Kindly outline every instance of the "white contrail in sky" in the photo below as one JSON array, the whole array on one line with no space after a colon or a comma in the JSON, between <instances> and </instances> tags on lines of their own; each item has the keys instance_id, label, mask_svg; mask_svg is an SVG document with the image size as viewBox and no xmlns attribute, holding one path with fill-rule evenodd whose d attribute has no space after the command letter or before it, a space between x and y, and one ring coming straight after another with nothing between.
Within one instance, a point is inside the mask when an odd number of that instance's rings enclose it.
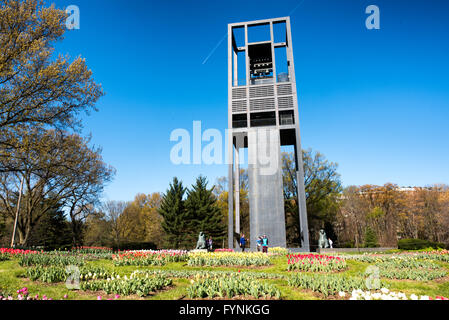
<instances>
[{"instance_id":1,"label":"white contrail in sky","mask_svg":"<svg viewBox=\"0 0 449 320\"><path fill-rule=\"evenodd\" d=\"M226 33L213 49L211 51L207 57L206 57L202 63L204 65L207 61L212 55L225 39L227 37L227 33Z\"/></svg>"},{"instance_id":2,"label":"white contrail in sky","mask_svg":"<svg viewBox=\"0 0 449 320\"><path fill-rule=\"evenodd\" d=\"M206 64L208 60L213 54L225 39L227 36L227 32L211 51L205 59L203 60L202 65ZM289 12L288 16L291 16L305 1L306 0L302 0L293 10Z\"/></svg>"},{"instance_id":3,"label":"white contrail in sky","mask_svg":"<svg viewBox=\"0 0 449 320\"><path fill-rule=\"evenodd\" d=\"M303 4L305 0L303 0L291 11L290 12L288 15L290 16L291 15Z\"/></svg>"}]
</instances>

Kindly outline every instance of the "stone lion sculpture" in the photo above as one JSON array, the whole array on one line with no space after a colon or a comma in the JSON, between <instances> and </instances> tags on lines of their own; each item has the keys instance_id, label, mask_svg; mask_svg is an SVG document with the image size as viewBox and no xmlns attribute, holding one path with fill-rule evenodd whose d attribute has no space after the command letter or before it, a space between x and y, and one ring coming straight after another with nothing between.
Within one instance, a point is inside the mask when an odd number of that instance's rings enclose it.
<instances>
[{"instance_id":1,"label":"stone lion sculpture","mask_svg":"<svg viewBox=\"0 0 449 320\"><path fill-rule=\"evenodd\" d=\"M206 238L205 234L201 231L199 234L197 243L196 248L197 249L205 249L207 248L206 243Z\"/></svg>"},{"instance_id":2,"label":"stone lion sculpture","mask_svg":"<svg viewBox=\"0 0 449 320\"><path fill-rule=\"evenodd\" d=\"M322 228L319 232L319 236L318 247L321 248L329 248L329 243L325 232Z\"/></svg>"}]
</instances>

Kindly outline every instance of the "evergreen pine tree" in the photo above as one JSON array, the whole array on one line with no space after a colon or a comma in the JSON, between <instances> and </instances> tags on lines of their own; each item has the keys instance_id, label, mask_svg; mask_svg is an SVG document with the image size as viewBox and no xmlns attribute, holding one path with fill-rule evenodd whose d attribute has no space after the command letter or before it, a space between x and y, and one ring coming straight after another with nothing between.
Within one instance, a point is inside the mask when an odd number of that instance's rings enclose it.
<instances>
[{"instance_id":1,"label":"evergreen pine tree","mask_svg":"<svg viewBox=\"0 0 449 320\"><path fill-rule=\"evenodd\" d=\"M178 179L175 176L166 193L163 195L160 207L158 211L163 218L161 225L166 234L167 247L171 248L179 248L185 245L185 236L189 225L183 199L186 189Z\"/></svg>"},{"instance_id":2,"label":"evergreen pine tree","mask_svg":"<svg viewBox=\"0 0 449 320\"><path fill-rule=\"evenodd\" d=\"M71 249L71 230L69 226L69 222L66 220L64 212L57 207L46 212L41 218L36 226L34 227L29 240L30 245L35 246L43 246L46 250L65 249Z\"/></svg>"},{"instance_id":3,"label":"evergreen pine tree","mask_svg":"<svg viewBox=\"0 0 449 320\"><path fill-rule=\"evenodd\" d=\"M195 240L201 230L207 237L212 236L214 243L221 243L224 236L226 227L223 221L223 216L222 212L218 206L216 198L212 191L214 188L208 189L207 186L207 182L205 177L201 176L197 178L196 182L192 187L192 189L187 191L187 198L185 203L186 211L187 211L190 224L190 230L192 230L194 239Z\"/></svg>"},{"instance_id":4,"label":"evergreen pine tree","mask_svg":"<svg viewBox=\"0 0 449 320\"><path fill-rule=\"evenodd\" d=\"M376 234L372 228L368 226L365 231L364 247L369 248L378 247L377 237Z\"/></svg>"}]
</instances>

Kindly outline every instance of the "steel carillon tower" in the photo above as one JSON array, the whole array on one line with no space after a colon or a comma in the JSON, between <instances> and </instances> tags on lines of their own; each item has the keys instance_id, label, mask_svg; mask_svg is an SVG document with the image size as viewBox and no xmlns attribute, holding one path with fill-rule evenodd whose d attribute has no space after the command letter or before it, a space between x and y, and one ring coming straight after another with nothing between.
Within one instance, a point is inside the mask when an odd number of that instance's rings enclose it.
<instances>
[{"instance_id":1,"label":"steel carillon tower","mask_svg":"<svg viewBox=\"0 0 449 320\"><path fill-rule=\"evenodd\" d=\"M228 159L229 193L228 200L229 214L228 247L234 248L234 234L240 234L240 166L247 151L249 189L250 239L251 248L255 248L257 237L265 234L269 239L269 247L286 247L286 237L281 156L281 146L289 146L294 150L297 186L301 247L302 251L310 251L304 185L304 177L300 137L297 94L290 23L290 17L277 18L228 24Z\"/></svg>"}]
</instances>

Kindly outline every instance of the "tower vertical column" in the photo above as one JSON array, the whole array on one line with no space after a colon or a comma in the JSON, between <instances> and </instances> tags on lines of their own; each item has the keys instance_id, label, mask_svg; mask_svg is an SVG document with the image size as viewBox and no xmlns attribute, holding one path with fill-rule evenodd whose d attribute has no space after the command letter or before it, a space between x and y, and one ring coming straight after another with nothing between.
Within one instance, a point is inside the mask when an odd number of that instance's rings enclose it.
<instances>
[{"instance_id":1,"label":"tower vertical column","mask_svg":"<svg viewBox=\"0 0 449 320\"><path fill-rule=\"evenodd\" d=\"M235 210L235 232L240 235L240 169L239 162L240 164L239 155L239 151L240 147L239 144L239 140L240 139L236 138L235 151L235 163L234 184L234 188Z\"/></svg>"},{"instance_id":2,"label":"tower vertical column","mask_svg":"<svg viewBox=\"0 0 449 320\"><path fill-rule=\"evenodd\" d=\"M284 203L282 184L282 174L280 156L280 135L278 130L272 128L268 129L262 128L251 128L248 133L248 166L250 213L250 242L251 248L256 248L257 238L265 234L269 238L270 247L286 247L286 237Z\"/></svg>"},{"instance_id":3,"label":"tower vertical column","mask_svg":"<svg viewBox=\"0 0 449 320\"><path fill-rule=\"evenodd\" d=\"M296 167L297 184L297 188L299 215L301 247L304 251L310 251L308 224L305 192L304 179L304 174L300 134L299 117L299 108L297 106L294 110L295 124L295 149L297 168ZM293 90L293 105L298 106L296 83L296 78L295 73L292 41L290 19L286 18L287 40L287 55L289 63L289 75Z\"/></svg>"},{"instance_id":4,"label":"tower vertical column","mask_svg":"<svg viewBox=\"0 0 449 320\"><path fill-rule=\"evenodd\" d=\"M232 181L233 177L232 169L233 171L233 150L232 117L232 109L228 108L228 119L227 142L227 153L228 175L228 248L234 248L233 233L233 191L232 193L233 187ZM232 95L233 79L232 75L233 71L232 64L234 58L232 48L232 27L228 24L228 48L230 48L228 51L228 99L232 99Z\"/></svg>"}]
</instances>

